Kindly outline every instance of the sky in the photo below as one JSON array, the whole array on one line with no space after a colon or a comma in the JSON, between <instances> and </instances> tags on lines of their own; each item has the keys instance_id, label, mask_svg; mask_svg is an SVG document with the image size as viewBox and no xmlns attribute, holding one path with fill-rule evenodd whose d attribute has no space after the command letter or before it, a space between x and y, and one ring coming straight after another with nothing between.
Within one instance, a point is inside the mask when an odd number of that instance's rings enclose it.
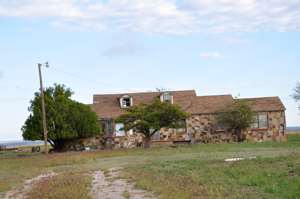
<instances>
[{"instance_id":1,"label":"sky","mask_svg":"<svg viewBox=\"0 0 300 199\"><path fill-rule=\"evenodd\" d=\"M300 126L300 111L291 96L296 85L300 80L300 0L155 0L0 0L0 140L11 140L22 139L21 128L29 114L28 107L33 95L39 88L37 63L49 62L50 68L43 68L44 86L51 86L55 83L65 84L74 91L74 99L84 103L92 103L92 94L147 91L153 91L157 88L164 88L170 90L195 89L198 95L208 95L231 94L236 97L248 97L279 96L287 109L286 113L288 126Z\"/></svg>"}]
</instances>

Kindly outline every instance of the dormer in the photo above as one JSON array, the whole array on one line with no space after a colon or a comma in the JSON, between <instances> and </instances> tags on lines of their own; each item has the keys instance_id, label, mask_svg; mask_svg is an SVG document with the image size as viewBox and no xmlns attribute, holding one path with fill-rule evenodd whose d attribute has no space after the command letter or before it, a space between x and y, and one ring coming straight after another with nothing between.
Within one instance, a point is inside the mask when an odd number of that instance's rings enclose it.
<instances>
[{"instance_id":1,"label":"dormer","mask_svg":"<svg viewBox=\"0 0 300 199\"><path fill-rule=\"evenodd\" d=\"M173 95L169 92L163 92L162 94L161 92L160 98L161 102L171 102L169 103L173 104Z\"/></svg>"},{"instance_id":2,"label":"dormer","mask_svg":"<svg viewBox=\"0 0 300 199\"><path fill-rule=\"evenodd\" d=\"M121 108L127 108L133 106L133 98L131 96L127 95L123 95L120 99L120 104Z\"/></svg>"}]
</instances>

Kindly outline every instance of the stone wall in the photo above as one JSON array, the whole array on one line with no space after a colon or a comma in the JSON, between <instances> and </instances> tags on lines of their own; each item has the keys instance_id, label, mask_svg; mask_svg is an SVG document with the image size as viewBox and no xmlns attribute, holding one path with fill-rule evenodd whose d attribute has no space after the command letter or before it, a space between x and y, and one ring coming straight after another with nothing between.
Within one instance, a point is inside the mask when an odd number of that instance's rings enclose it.
<instances>
[{"instance_id":1,"label":"stone wall","mask_svg":"<svg viewBox=\"0 0 300 199\"><path fill-rule=\"evenodd\" d=\"M113 137L113 148L133 148L142 146L143 144L144 135L139 133L131 133L127 132L126 135L126 136Z\"/></svg>"},{"instance_id":2,"label":"stone wall","mask_svg":"<svg viewBox=\"0 0 300 199\"><path fill-rule=\"evenodd\" d=\"M161 129L160 134L153 139L153 143L159 143L159 145L176 141L191 141L191 143L215 143L230 142L234 142L237 138L234 133L223 128L216 124L216 120L215 119L216 115L212 114L199 114L190 116L186 121L186 128L177 129L165 128ZM285 129L285 112L267 112L268 118L268 124L269 128L265 129L249 129L242 132L242 134L247 141L259 142L264 141L282 141L286 140ZM126 132L126 135L121 137L113 137L112 142L113 148L129 148L138 147L143 145L143 135L139 133L132 133Z\"/></svg>"},{"instance_id":3,"label":"stone wall","mask_svg":"<svg viewBox=\"0 0 300 199\"><path fill-rule=\"evenodd\" d=\"M198 115L193 115L189 118L187 120L187 133L191 135L193 142L208 143L212 143L229 142L234 141L235 137L232 132L226 131L227 130L221 128L216 124L215 115L211 114L200 114Z\"/></svg>"},{"instance_id":4,"label":"stone wall","mask_svg":"<svg viewBox=\"0 0 300 199\"><path fill-rule=\"evenodd\" d=\"M244 132L246 135L246 139L249 141L259 142L264 141L286 141L287 137L286 136L286 128L285 113L283 112L267 112L268 118L268 124L269 128L267 129L249 129Z\"/></svg>"},{"instance_id":5,"label":"stone wall","mask_svg":"<svg viewBox=\"0 0 300 199\"><path fill-rule=\"evenodd\" d=\"M190 117L187 121L187 132L191 134L195 142L211 143L228 142L236 141L236 137L233 132L220 128L216 123L215 119L215 115L211 114L205 114L201 115L194 115ZM263 141L286 141L285 128L285 112L266 112L268 117L268 128L264 129L248 129L242 132L243 137L248 141L260 142Z\"/></svg>"},{"instance_id":6,"label":"stone wall","mask_svg":"<svg viewBox=\"0 0 300 199\"><path fill-rule=\"evenodd\" d=\"M189 140L189 137L187 133L186 132L186 128L175 129L169 128L162 128L160 131L160 141L182 141Z\"/></svg>"}]
</instances>

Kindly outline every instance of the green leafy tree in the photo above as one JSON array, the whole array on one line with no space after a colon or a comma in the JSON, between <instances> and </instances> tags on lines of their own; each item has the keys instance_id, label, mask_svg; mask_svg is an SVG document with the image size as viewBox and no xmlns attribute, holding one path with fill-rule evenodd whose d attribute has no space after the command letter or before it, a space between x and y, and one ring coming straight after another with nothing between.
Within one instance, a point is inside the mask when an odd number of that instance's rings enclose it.
<instances>
[{"instance_id":1,"label":"green leafy tree","mask_svg":"<svg viewBox=\"0 0 300 199\"><path fill-rule=\"evenodd\" d=\"M253 117L255 113L252 110L247 101L243 100L235 100L235 101L231 107L230 107L222 113L220 113L217 117L217 123L231 130L235 133L237 137L237 141L239 142L244 140L241 133L243 129L244 130L250 127L252 122L253 122Z\"/></svg>"},{"instance_id":2,"label":"green leafy tree","mask_svg":"<svg viewBox=\"0 0 300 199\"><path fill-rule=\"evenodd\" d=\"M50 87L45 90L45 101L48 136L48 141L56 151L60 151L64 149L66 141L81 138L91 137L100 133L99 126L96 115L89 106L75 101L71 99L73 92L68 88L63 85L59 85L55 84L54 87ZM43 140L42 112L41 109L41 97L39 92L36 92L29 108L30 114L22 128L23 136L24 140Z\"/></svg>"},{"instance_id":3,"label":"green leafy tree","mask_svg":"<svg viewBox=\"0 0 300 199\"><path fill-rule=\"evenodd\" d=\"M299 110L300 108L300 84L299 82L296 86L296 88L294 90L294 94L291 96L296 100L294 101L299 102Z\"/></svg>"},{"instance_id":4,"label":"green leafy tree","mask_svg":"<svg viewBox=\"0 0 300 199\"><path fill-rule=\"evenodd\" d=\"M144 134L144 147L149 149L150 145L151 137L162 128L178 128L182 127L181 121L187 118L187 113L183 112L179 107L168 102L162 102L158 99L153 102L149 104L143 104L139 105L126 109L126 113L120 116L116 121L124 124L124 130L127 131L132 129L140 133Z\"/></svg>"}]
</instances>

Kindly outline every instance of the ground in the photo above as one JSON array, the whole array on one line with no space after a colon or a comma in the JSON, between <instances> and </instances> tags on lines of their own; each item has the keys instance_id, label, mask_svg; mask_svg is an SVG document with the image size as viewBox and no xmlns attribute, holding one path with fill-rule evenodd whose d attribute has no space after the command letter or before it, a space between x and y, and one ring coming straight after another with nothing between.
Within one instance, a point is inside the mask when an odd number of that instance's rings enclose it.
<instances>
[{"instance_id":1,"label":"ground","mask_svg":"<svg viewBox=\"0 0 300 199\"><path fill-rule=\"evenodd\" d=\"M38 153L34 154L27 152L0 152L0 198L42 198L57 199L62 198L66 199L87 198L137 198L171 198L226 198L230 199L243 198L268 198L273 199L280 198L295 199L300 198L300 135L289 135L288 142L278 143L267 142L263 143L201 144L175 147L158 147L147 150L141 149L135 149L111 151L78 152L43 155ZM245 158L244 160L229 162L223 161L229 158Z\"/></svg>"}]
</instances>

